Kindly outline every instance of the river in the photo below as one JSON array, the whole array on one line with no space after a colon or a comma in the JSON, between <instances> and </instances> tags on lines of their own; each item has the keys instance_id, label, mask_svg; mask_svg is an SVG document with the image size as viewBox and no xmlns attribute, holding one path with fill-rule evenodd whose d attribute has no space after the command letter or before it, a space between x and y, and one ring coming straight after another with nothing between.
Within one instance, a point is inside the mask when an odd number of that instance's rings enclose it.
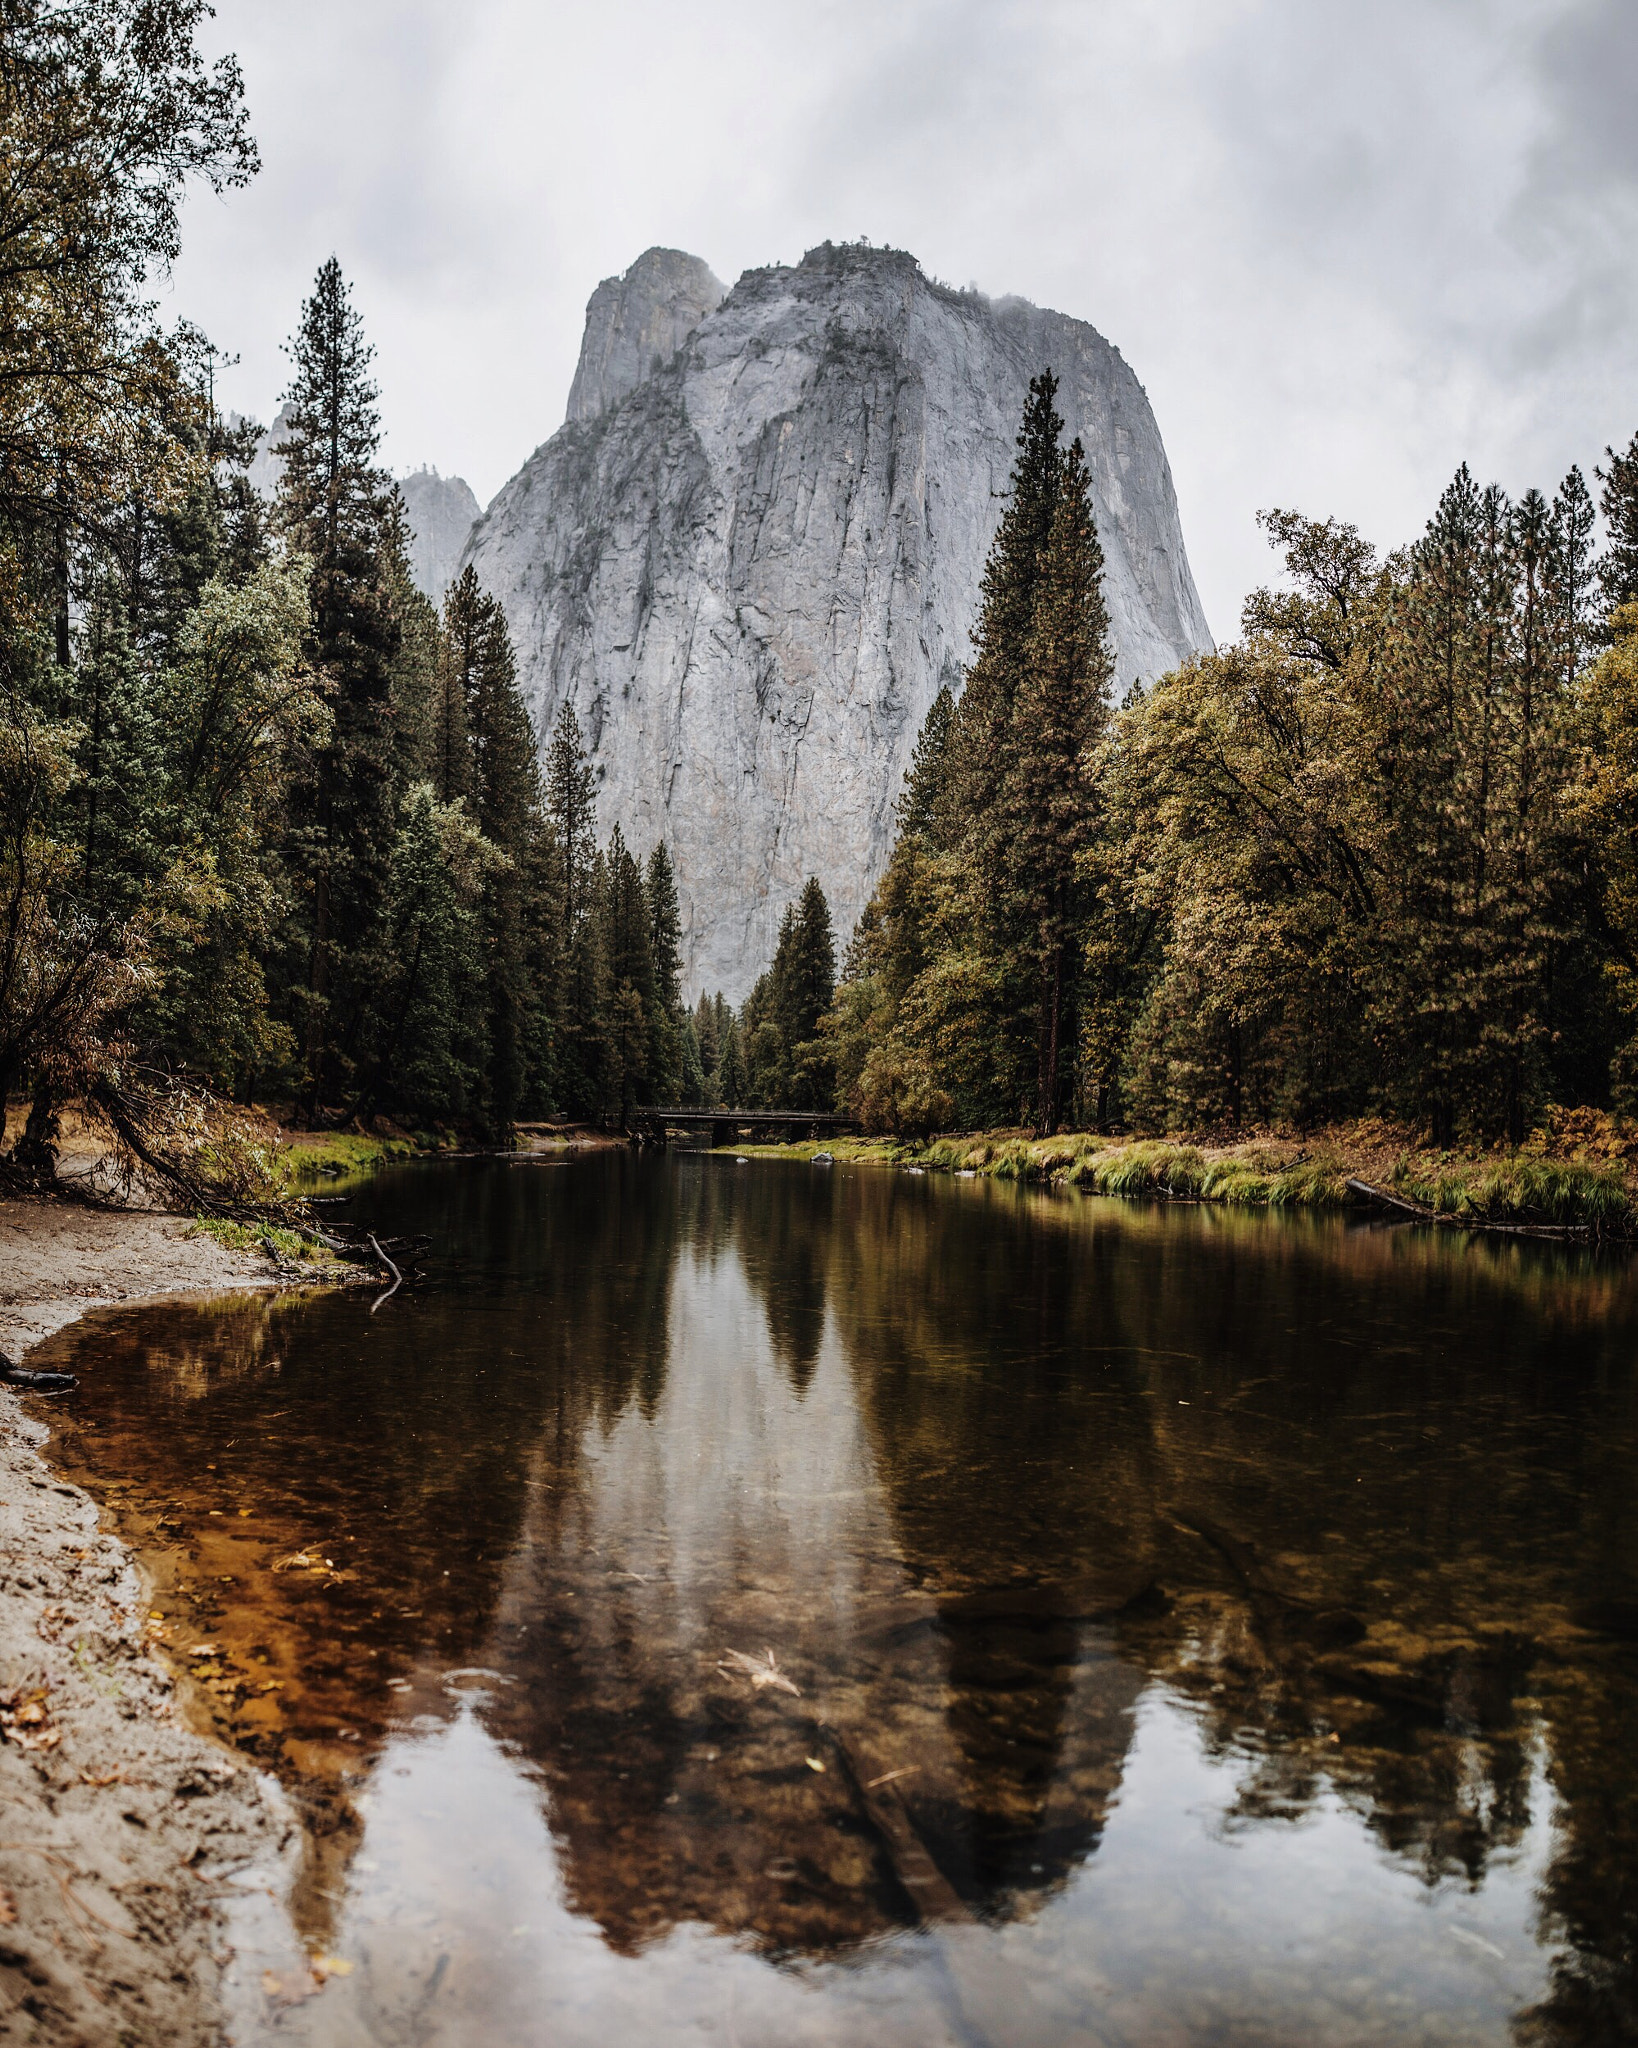
<instances>
[{"instance_id":1,"label":"river","mask_svg":"<svg viewBox=\"0 0 1638 2048\"><path fill-rule=\"evenodd\" d=\"M360 1292L167 1303L100 1315L48 1348L85 1376L53 1448L145 1555L164 1627L226 1734L279 1776L307 1821L286 1881L229 1871L238 2043L773 2045L1521 2043L1560 2048L1631 2038L1638 2011L1638 1280L1624 1262L1530 1243L1318 1218L1137 1205L880 1169L612 1153L389 1168L353 1199L373 1228L432 1239L427 1279L376 1307ZM336 1964L320 1993L290 1964L303 1948Z\"/></svg>"}]
</instances>

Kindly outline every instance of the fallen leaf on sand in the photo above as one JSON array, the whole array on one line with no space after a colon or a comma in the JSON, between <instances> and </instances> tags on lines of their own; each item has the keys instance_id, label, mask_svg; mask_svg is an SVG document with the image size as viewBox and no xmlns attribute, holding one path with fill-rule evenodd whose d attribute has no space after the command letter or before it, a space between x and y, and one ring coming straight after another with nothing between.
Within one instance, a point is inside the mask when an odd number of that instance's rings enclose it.
<instances>
[{"instance_id":1,"label":"fallen leaf on sand","mask_svg":"<svg viewBox=\"0 0 1638 2048\"><path fill-rule=\"evenodd\" d=\"M264 1994L276 2010L285 2010L317 1995L323 1988L325 1980L307 1969L282 1972L267 1970L262 1973L261 1984Z\"/></svg>"},{"instance_id":2,"label":"fallen leaf on sand","mask_svg":"<svg viewBox=\"0 0 1638 2048\"><path fill-rule=\"evenodd\" d=\"M280 1972L267 1970L262 1973L261 1983L264 1994L277 2011L285 2010L318 1995L331 1977L344 1977L352 1972L354 1965L350 1961L320 1953L309 1958L307 1967Z\"/></svg>"},{"instance_id":3,"label":"fallen leaf on sand","mask_svg":"<svg viewBox=\"0 0 1638 2048\"><path fill-rule=\"evenodd\" d=\"M800 1689L779 1667L772 1649L766 1648L763 1660L732 1649L726 1651L717 1668L728 1674L749 1678L755 1690L771 1688L800 1698Z\"/></svg>"},{"instance_id":4,"label":"fallen leaf on sand","mask_svg":"<svg viewBox=\"0 0 1638 2048\"><path fill-rule=\"evenodd\" d=\"M37 1624L39 1634L47 1641L58 1641L67 1628L73 1626L75 1618L67 1607L59 1603L51 1603L42 1611Z\"/></svg>"},{"instance_id":5,"label":"fallen leaf on sand","mask_svg":"<svg viewBox=\"0 0 1638 2048\"><path fill-rule=\"evenodd\" d=\"M0 1886L0 1926L8 1926L18 1924L18 1910L14 1896L7 1887Z\"/></svg>"},{"instance_id":6,"label":"fallen leaf on sand","mask_svg":"<svg viewBox=\"0 0 1638 2048\"><path fill-rule=\"evenodd\" d=\"M24 1750L50 1750L61 1742L61 1732L48 1724L43 1691L24 1696L17 1692L0 1696L0 1734Z\"/></svg>"}]
</instances>

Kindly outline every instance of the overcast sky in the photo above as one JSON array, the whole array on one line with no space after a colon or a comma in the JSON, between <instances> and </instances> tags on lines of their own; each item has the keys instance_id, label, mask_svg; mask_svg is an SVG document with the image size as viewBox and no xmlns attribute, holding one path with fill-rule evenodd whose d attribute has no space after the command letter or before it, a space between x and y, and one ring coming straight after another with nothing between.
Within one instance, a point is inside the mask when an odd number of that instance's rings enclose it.
<instances>
[{"instance_id":1,"label":"overcast sky","mask_svg":"<svg viewBox=\"0 0 1638 2048\"><path fill-rule=\"evenodd\" d=\"M211 42L240 53L265 167L250 191L191 204L173 301L243 361L220 384L227 402L268 419L286 375L281 349L320 261L339 255L376 346L389 463L463 474L484 502L562 420L589 291L656 242L697 252L725 280L830 238L894 243L946 281L1022 295L1090 321L1118 345L1147 387L1171 458L1190 556L1214 631L1225 637L1268 560L1253 517L1265 505L1339 514L1389 545L1414 534L1458 461L1515 489L1556 481L1638 427L1638 0L801 0L461 0L220 0Z\"/></svg>"}]
</instances>

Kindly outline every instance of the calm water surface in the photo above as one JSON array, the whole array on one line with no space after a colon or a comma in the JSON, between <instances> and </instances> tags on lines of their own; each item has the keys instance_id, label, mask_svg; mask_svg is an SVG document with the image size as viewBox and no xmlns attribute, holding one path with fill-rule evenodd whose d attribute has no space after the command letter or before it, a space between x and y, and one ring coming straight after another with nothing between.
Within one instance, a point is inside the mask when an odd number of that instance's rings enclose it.
<instances>
[{"instance_id":1,"label":"calm water surface","mask_svg":"<svg viewBox=\"0 0 1638 2048\"><path fill-rule=\"evenodd\" d=\"M122 1311L56 1344L86 1376L56 1443L148 1555L166 1624L223 1729L280 1775L310 1823L281 1897L255 1872L235 1891L237 2040L323 2044L797 2044L1505 2043L1588 2048L1638 2035L1638 1281L1626 1267L1527 1243L1037 1194L877 1170L606 1154L574 1161L419 1165L383 1174L355 1202L376 1228L433 1237L430 1280L372 1312L369 1295L257 1297ZM298 1944L353 1966L284 2010L262 1981L295 1987Z\"/></svg>"}]
</instances>

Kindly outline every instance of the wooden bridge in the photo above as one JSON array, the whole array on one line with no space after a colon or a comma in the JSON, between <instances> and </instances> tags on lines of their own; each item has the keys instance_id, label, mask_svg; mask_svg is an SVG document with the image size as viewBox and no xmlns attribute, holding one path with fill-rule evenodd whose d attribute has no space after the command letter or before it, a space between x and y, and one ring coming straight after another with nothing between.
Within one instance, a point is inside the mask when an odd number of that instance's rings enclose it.
<instances>
[{"instance_id":1,"label":"wooden bridge","mask_svg":"<svg viewBox=\"0 0 1638 2048\"><path fill-rule=\"evenodd\" d=\"M856 1132L861 1128L856 1119L832 1112L641 1106L634 1110L624 1128L640 1142L664 1144L673 1132L708 1132L712 1148L726 1147L743 1139L790 1143Z\"/></svg>"}]
</instances>

